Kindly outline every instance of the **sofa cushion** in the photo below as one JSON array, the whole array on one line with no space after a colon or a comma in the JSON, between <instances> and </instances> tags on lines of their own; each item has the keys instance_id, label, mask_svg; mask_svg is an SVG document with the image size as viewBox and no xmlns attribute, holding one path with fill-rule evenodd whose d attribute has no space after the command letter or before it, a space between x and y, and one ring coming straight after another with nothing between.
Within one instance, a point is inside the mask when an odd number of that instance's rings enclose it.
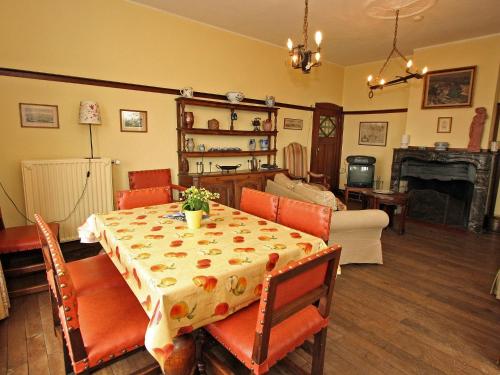
<instances>
[{"instance_id":1,"label":"sofa cushion","mask_svg":"<svg viewBox=\"0 0 500 375\"><path fill-rule=\"evenodd\" d=\"M294 190L295 186L300 183L300 180L293 180L289 178L289 177L282 173L277 173L274 178L274 182L291 190Z\"/></svg>"},{"instance_id":2,"label":"sofa cushion","mask_svg":"<svg viewBox=\"0 0 500 375\"><path fill-rule=\"evenodd\" d=\"M317 204L325 206L332 208L335 212L337 209L337 202L335 197L333 193L329 191L320 191L312 187L307 184L299 183L294 187L294 192Z\"/></svg>"}]
</instances>

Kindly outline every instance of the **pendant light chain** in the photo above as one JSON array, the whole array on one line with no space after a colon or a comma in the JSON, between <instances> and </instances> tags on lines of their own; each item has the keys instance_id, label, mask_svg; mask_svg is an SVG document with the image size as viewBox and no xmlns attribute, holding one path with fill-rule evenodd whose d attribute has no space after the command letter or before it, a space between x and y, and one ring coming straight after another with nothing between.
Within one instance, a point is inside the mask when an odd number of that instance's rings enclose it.
<instances>
[{"instance_id":1,"label":"pendant light chain","mask_svg":"<svg viewBox=\"0 0 500 375\"><path fill-rule=\"evenodd\" d=\"M303 31L304 48L307 50L308 44L308 0L305 0L304 22Z\"/></svg>"}]
</instances>

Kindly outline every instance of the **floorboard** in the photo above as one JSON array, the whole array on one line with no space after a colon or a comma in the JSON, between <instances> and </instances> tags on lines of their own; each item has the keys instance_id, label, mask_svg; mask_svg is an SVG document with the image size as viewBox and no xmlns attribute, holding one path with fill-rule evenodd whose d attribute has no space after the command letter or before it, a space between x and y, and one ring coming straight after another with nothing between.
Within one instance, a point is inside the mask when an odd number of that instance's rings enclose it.
<instances>
[{"instance_id":1,"label":"floorboard","mask_svg":"<svg viewBox=\"0 0 500 375\"><path fill-rule=\"evenodd\" d=\"M500 369L495 363L500 353L500 301L489 294L491 283L500 265L500 236L493 234L478 235L466 232L450 231L408 222L406 234L401 236L390 230L383 231L384 265L347 265L342 268L342 274L337 281L327 339L325 374L372 375L403 374L448 374L453 375L500 374ZM0 374L62 374L64 368L60 336L54 334L49 295L45 292L34 295L12 299L11 316L0 323ZM97 375L123 375L152 362L152 358L146 353L138 353L125 360L99 371ZM270 375L291 375L294 367L310 369L311 359L305 351L298 349L271 370Z\"/></svg>"}]
</instances>

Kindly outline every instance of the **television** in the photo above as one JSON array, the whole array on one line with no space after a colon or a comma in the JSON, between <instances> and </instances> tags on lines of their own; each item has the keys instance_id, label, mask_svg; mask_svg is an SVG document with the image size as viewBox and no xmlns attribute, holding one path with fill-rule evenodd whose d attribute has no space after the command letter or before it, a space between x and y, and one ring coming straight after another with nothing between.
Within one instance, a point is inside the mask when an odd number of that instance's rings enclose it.
<instances>
[{"instance_id":1,"label":"television","mask_svg":"<svg viewBox=\"0 0 500 375\"><path fill-rule=\"evenodd\" d=\"M349 164L348 169L347 182L347 186L354 187L366 187L370 188L373 186L375 167L374 165L376 161L375 157L355 155L357 156L350 156L346 159Z\"/></svg>"}]
</instances>

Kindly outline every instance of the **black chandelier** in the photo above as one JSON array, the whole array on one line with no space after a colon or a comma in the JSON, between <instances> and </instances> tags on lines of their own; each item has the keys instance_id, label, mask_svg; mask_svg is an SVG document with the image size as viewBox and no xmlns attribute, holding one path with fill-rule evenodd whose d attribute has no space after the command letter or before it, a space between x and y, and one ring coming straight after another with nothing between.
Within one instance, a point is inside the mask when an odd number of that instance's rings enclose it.
<instances>
[{"instance_id":1,"label":"black chandelier","mask_svg":"<svg viewBox=\"0 0 500 375\"><path fill-rule=\"evenodd\" d=\"M296 46L294 46L292 40L288 37L287 45L291 59L291 64L294 69L302 69L302 73L309 73L312 67L316 67L321 65L320 58L320 44L322 40L322 34L320 31L316 31L315 36L315 41L317 45L317 51L312 51L308 49L308 0L305 0L305 6L303 30L303 43Z\"/></svg>"},{"instance_id":2,"label":"black chandelier","mask_svg":"<svg viewBox=\"0 0 500 375\"><path fill-rule=\"evenodd\" d=\"M397 84L404 83L413 78L422 79L429 69L425 66L420 72L413 66L413 62L410 58L409 60L401 53L397 47L397 38L399 14L399 9L396 9L395 24L393 43L393 46L387 58L381 68L377 76L369 75L367 78L367 84L369 88L369 98L372 98L374 94L374 90L382 89L386 86L396 85ZM398 56L405 61L406 65L405 71L406 75L402 76L397 76L393 79L387 82L383 77L384 71L390 60L394 55Z\"/></svg>"}]
</instances>

